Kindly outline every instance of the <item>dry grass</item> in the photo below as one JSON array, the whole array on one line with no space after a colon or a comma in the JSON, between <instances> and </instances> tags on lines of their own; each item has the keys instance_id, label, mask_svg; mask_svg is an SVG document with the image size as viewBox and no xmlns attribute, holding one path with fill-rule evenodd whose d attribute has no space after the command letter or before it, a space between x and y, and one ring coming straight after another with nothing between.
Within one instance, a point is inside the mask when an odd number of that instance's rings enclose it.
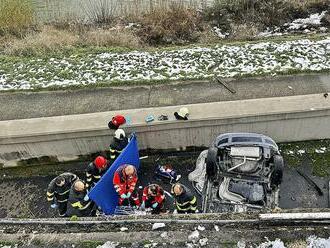
<instances>
[{"instance_id":1,"label":"dry grass","mask_svg":"<svg viewBox=\"0 0 330 248\"><path fill-rule=\"evenodd\" d=\"M81 41L82 45L99 46L103 47L120 46L130 48L138 48L142 46L140 39L135 35L134 36L133 32L127 29L110 30L106 30L101 29L97 30L93 30L89 31L84 35L82 37Z\"/></svg>"},{"instance_id":2,"label":"dry grass","mask_svg":"<svg viewBox=\"0 0 330 248\"><path fill-rule=\"evenodd\" d=\"M256 24L252 23L247 23L245 24L231 24L231 31L230 38L237 40L251 40L255 38L256 36L260 31Z\"/></svg>"},{"instance_id":3,"label":"dry grass","mask_svg":"<svg viewBox=\"0 0 330 248\"><path fill-rule=\"evenodd\" d=\"M167 9L160 8L156 8L149 12L145 14L140 18L139 22L143 26L138 30L137 34L145 43L153 45L160 44L181 44L189 42L196 41L198 37L197 35L199 31L202 31L202 26L203 26L201 18L198 13L195 9L190 9L186 7L181 4L173 4Z\"/></svg>"},{"instance_id":4,"label":"dry grass","mask_svg":"<svg viewBox=\"0 0 330 248\"><path fill-rule=\"evenodd\" d=\"M0 0L0 36L2 32L2 34L9 33L13 34L18 35L22 34L25 30L31 27L34 23L34 13L30 1L22 0Z\"/></svg>"},{"instance_id":5,"label":"dry grass","mask_svg":"<svg viewBox=\"0 0 330 248\"><path fill-rule=\"evenodd\" d=\"M35 33L37 32L32 32L28 34L22 39L13 39L7 42L6 47L5 45L4 51L6 54L15 55L29 55L42 54L46 52L50 52L76 45L79 40L79 36L73 33L66 31L62 30L58 30L52 27L45 26L41 32Z\"/></svg>"},{"instance_id":6,"label":"dry grass","mask_svg":"<svg viewBox=\"0 0 330 248\"><path fill-rule=\"evenodd\" d=\"M307 245L306 241L300 240L296 240L298 241L295 241L291 243L287 244L287 248L306 248L307 246Z\"/></svg>"}]
</instances>

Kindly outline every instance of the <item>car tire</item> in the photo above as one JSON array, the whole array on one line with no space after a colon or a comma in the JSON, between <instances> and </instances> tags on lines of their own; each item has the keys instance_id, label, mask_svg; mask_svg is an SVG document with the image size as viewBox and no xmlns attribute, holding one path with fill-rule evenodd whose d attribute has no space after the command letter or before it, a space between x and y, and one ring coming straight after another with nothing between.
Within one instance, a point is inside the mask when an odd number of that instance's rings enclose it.
<instances>
[{"instance_id":1,"label":"car tire","mask_svg":"<svg viewBox=\"0 0 330 248\"><path fill-rule=\"evenodd\" d=\"M281 184L283 176L284 165L284 161L282 156L278 155L274 155L273 158L274 170L271 176L271 187L277 187Z\"/></svg>"},{"instance_id":2,"label":"car tire","mask_svg":"<svg viewBox=\"0 0 330 248\"><path fill-rule=\"evenodd\" d=\"M216 176L217 172L217 166L216 162L217 160L217 156L218 148L214 147L210 147L212 148L209 148L206 160L206 173L209 178L214 178Z\"/></svg>"}]
</instances>

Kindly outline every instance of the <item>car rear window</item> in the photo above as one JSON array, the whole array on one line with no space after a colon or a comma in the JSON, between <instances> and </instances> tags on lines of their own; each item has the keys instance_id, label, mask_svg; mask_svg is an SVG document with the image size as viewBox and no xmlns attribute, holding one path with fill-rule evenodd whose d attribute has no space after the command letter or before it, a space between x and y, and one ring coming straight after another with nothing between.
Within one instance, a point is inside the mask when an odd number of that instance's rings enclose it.
<instances>
[{"instance_id":1,"label":"car rear window","mask_svg":"<svg viewBox=\"0 0 330 248\"><path fill-rule=\"evenodd\" d=\"M232 137L232 141L233 143L238 142L236 143L241 142L249 142L262 143L262 139L259 137Z\"/></svg>"},{"instance_id":2,"label":"car rear window","mask_svg":"<svg viewBox=\"0 0 330 248\"><path fill-rule=\"evenodd\" d=\"M276 146L276 145L273 141L269 139L265 139L265 142L274 146Z\"/></svg>"},{"instance_id":3,"label":"car rear window","mask_svg":"<svg viewBox=\"0 0 330 248\"><path fill-rule=\"evenodd\" d=\"M228 138L223 138L225 139L221 139L218 143L218 146L225 143L228 143Z\"/></svg>"}]
</instances>

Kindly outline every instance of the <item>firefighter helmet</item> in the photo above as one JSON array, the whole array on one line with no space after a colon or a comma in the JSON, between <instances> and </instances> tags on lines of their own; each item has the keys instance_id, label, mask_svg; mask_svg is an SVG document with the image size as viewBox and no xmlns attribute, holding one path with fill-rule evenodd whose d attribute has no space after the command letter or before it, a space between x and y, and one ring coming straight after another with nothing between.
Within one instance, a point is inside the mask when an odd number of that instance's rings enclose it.
<instances>
[{"instance_id":1,"label":"firefighter helmet","mask_svg":"<svg viewBox=\"0 0 330 248\"><path fill-rule=\"evenodd\" d=\"M115 138L120 140L126 137L125 131L122 129L117 129L115 132L114 138L115 136Z\"/></svg>"},{"instance_id":2,"label":"firefighter helmet","mask_svg":"<svg viewBox=\"0 0 330 248\"><path fill-rule=\"evenodd\" d=\"M101 169L105 167L107 163L107 161L103 156L99 156L95 158L94 162L95 166L99 169Z\"/></svg>"},{"instance_id":3,"label":"firefighter helmet","mask_svg":"<svg viewBox=\"0 0 330 248\"><path fill-rule=\"evenodd\" d=\"M179 109L178 115L183 118L184 118L188 117L189 113L189 112L188 108L184 107L183 107Z\"/></svg>"}]
</instances>

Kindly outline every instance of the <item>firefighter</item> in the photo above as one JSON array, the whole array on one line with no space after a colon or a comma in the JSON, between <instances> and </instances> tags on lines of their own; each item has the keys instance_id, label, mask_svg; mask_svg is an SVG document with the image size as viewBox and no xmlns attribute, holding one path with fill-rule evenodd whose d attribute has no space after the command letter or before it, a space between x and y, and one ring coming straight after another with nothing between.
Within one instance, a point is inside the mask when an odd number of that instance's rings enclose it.
<instances>
[{"instance_id":1,"label":"firefighter","mask_svg":"<svg viewBox=\"0 0 330 248\"><path fill-rule=\"evenodd\" d=\"M143 210L146 208L150 208L152 209L151 213L154 214L158 214L162 212L163 210L164 203L165 199L164 191L162 187L157 184L152 184L144 188L143 193L142 199L141 210Z\"/></svg>"},{"instance_id":2,"label":"firefighter","mask_svg":"<svg viewBox=\"0 0 330 248\"><path fill-rule=\"evenodd\" d=\"M86 171L86 187L88 190L93 187L94 187L96 183L100 180L101 176L103 176L108 169L109 168L109 164L107 160L102 156L97 156L94 161L89 164Z\"/></svg>"},{"instance_id":3,"label":"firefighter","mask_svg":"<svg viewBox=\"0 0 330 248\"><path fill-rule=\"evenodd\" d=\"M177 213L196 213L198 212L197 207L197 198L191 193L189 189L188 189L183 185L179 183L177 183L172 186L172 190L171 191L173 195L174 193L175 202Z\"/></svg>"},{"instance_id":4,"label":"firefighter","mask_svg":"<svg viewBox=\"0 0 330 248\"><path fill-rule=\"evenodd\" d=\"M87 190L85 185L83 181L79 180L76 180L72 186L70 190L70 194L69 195L67 211L66 215L70 217L72 216L76 216L80 217L85 216L91 216L95 215L94 204L89 198L87 194Z\"/></svg>"},{"instance_id":5,"label":"firefighter","mask_svg":"<svg viewBox=\"0 0 330 248\"><path fill-rule=\"evenodd\" d=\"M52 180L49 185L47 191L47 201L51 203L51 208L58 208L59 214L62 217L64 217L67 209L67 203L69 196L70 189L74 181L78 179L78 177L74 174L68 172L66 173L61 174Z\"/></svg>"},{"instance_id":6,"label":"firefighter","mask_svg":"<svg viewBox=\"0 0 330 248\"><path fill-rule=\"evenodd\" d=\"M125 164L118 168L114 174L113 181L114 187L116 191L119 195L119 206L135 206L139 207L140 203L137 191L135 188L138 179L137 175L137 171L133 165Z\"/></svg>"},{"instance_id":7,"label":"firefighter","mask_svg":"<svg viewBox=\"0 0 330 248\"><path fill-rule=\"evenodd\" d=\"M110 145L110 164L112 164L121 153L128 143L128 138L127 138L124 130L122 129L117 129L113 138L113 140Z\"/></svg>"}]
</instances>

